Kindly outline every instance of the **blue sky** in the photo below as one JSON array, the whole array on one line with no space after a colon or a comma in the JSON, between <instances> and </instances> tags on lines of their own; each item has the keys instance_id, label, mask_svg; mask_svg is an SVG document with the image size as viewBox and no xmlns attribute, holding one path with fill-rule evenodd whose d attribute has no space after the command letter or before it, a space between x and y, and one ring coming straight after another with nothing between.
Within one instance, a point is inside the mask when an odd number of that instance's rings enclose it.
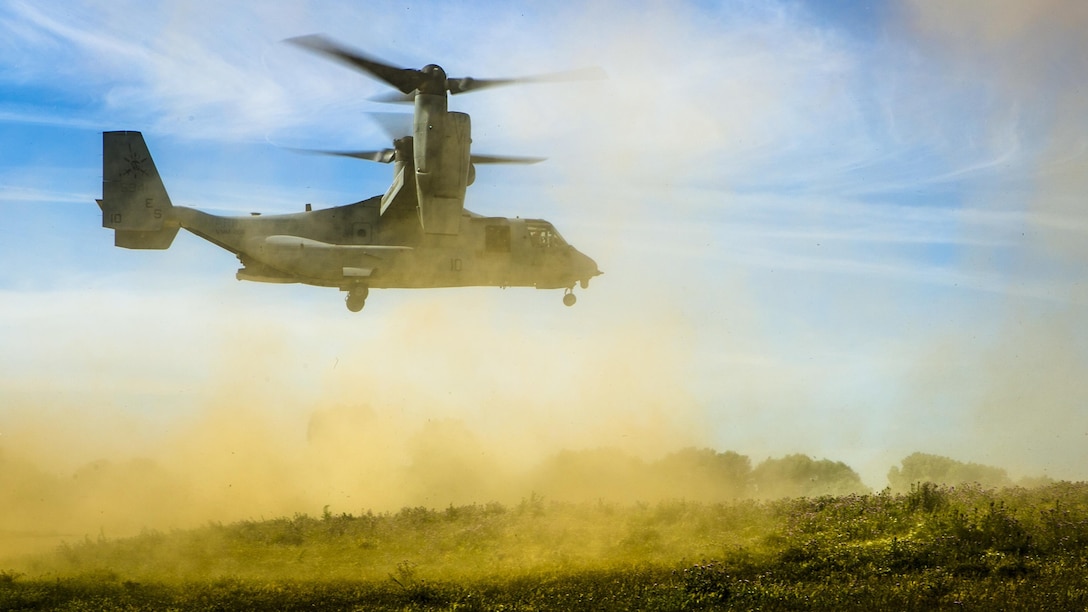
<instances>
[{"instance_id":1,"label":"blue sky","mask_svg":"<svg viewBox=\"0 0 1088 612\"><path fill-rule=\"evenodd\" d=\"M61 471L99 457L154 455L201 428L222 427L226 415L276 431L280 443L301 445L311 415L349 405L391 417L406 436L435 419L464 423L488 454L528 463L557 449L614 446L652 457L690 444L740 452L756 459L796 452L845 461L878 489L889 467L914 450L1005 467L1014 474L1083 479L1088 435L1085 316L1087 102L1077 88L1088 74L1088 48L1080 35L1088 17L1079 3L779 2L402 3L32 2L13 1L0 8L0 257L9 264L0 270L0 447ZM391 109L367 101L382 85L282 43L283 38L319 31L403 66L440 62L452 74L507 77L598 64L610 75L604 82L510 88L454 98L451 105L472 115L476 151L549 156L539 167L482 169L467 206L480 213L547 218L606 272L567 310L556 292L487 289L374 292L362 314L350 315L333 289L237 283L233 257L187 234L164 253L116 250L92 200L100 194L101 130L143 130L173 202L231 214L287 212L350 202L383 192L391 178L387 166L295 154L283 147L351 148L384 146L386 137L365 113ZM411 461L410 451L396 446L396 461Z\"/></svg>"}]
</instances>

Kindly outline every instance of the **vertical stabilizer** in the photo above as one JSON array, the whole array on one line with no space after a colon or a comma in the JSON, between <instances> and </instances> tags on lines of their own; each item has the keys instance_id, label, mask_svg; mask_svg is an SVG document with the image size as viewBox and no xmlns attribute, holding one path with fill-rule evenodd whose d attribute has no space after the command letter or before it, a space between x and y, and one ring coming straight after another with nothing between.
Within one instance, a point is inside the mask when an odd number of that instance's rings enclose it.
<instances>
[{"instance_id":1,"label":"vertical stabilizer","mask_svg":"<svg viewBox=\"0 0 1088 612\"><path fill-rule=\"evenodd\" d=\"M129 131L103 132L103 196L99 203L102 209L103 227L115 230L115 244L120 247L140 249L164 249L170 246L179 228L171 213L172 205L141 133Z\"/></svg>"}]
</instances>

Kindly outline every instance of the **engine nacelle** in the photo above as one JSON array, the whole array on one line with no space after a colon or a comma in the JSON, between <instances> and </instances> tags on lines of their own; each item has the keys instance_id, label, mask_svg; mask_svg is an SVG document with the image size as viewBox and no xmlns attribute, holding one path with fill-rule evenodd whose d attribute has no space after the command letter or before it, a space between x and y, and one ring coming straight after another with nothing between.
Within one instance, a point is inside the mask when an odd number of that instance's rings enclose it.
<instances>
[{"instance_id":1,"label":"engine nacelle","mask_svg":"<svg viewBox=\"0 0 1088 612\"><path fill-rule=\"evenodd\" d=\"M463 113L451 112L445 114L440 122L432 118L429 138L424 147L434 147L439 150L433 153L425 148L428 158L425 163L425 172L416 167L416 179L420 220L425 233L453 235L459 233L461 216L467 187L475 176L470 160L471 130L469 115ZM416 138L417 153L419 153L419 137Z\"/></svg>"}]
</instances>

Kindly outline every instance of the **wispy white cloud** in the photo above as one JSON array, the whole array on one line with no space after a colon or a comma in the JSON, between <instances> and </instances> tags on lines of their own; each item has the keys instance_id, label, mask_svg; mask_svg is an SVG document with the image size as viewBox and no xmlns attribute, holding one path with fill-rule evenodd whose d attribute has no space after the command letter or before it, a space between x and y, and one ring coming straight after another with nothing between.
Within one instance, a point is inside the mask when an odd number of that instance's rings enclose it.
<instances>
[{"instance_id":1,"label":"wispy white cloud","mask_svg":"<svg viewBox=\"0 0 1088 612\"><path fill-rule=\"evenodd\" d=\"M0 178L0 202L9 203L71 203L86 204L93 200L88 198L88 194L75 192L58 191L17 186L7 186Z\"/></svg>"},{"instance_id":2,"label":"wispy white cloud","mask_svg":"<svg viewBox=\"0 0 1088 612\"><path fill-rule=\"evenodd\" d=\"M0 108L0 122L63 127L86 130L100 129L100 123L92 119L73 117L68 111L51 111L34 108L34 109L11 107L6 108Z\"/></svg>"}]
</instances>

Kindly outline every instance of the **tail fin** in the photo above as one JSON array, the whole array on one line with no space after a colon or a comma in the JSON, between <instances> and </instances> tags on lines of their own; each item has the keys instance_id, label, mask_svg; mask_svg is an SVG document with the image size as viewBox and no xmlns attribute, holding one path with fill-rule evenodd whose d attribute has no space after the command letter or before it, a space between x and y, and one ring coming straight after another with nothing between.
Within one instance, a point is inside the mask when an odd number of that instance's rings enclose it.
<instances>
[{"instance_id":1,"label":"tail fin","mask_svg":"<svg viewBox=\"0 0 1088 612\"><path fill-rule=\"evenodd\" d=\"M179 227L173 215L171 202L140 132L118 131L103 133L103 197L98 202L102 210L103 227L115 229L115 246L134 249L166 249L171 245Z\"/></svg>"}]
</instances>

